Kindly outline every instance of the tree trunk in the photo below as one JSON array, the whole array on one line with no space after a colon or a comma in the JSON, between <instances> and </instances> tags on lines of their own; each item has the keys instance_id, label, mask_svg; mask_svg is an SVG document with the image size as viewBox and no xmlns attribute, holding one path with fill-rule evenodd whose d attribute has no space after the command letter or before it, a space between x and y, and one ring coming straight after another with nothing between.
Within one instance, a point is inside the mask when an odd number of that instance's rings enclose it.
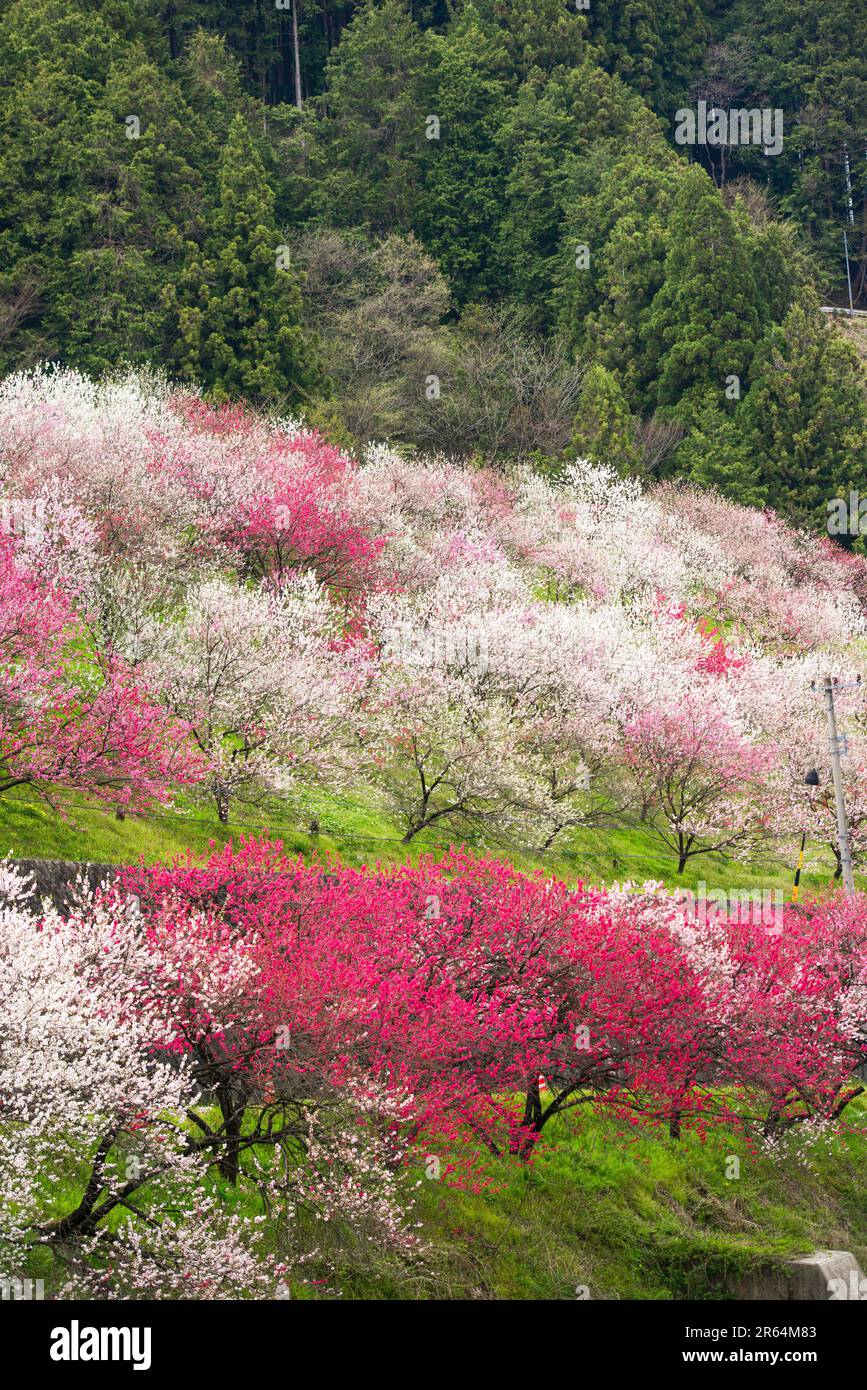
<instances>
[{"instance_id":1,"label":"tree trunk","mask_svg":"<svg viewBox=\"0 0 867 1390\"><path fill-rule=\"evenodd\" d=\"M224 824L228 823L229 815L229 791L227 786L221 782L214 785L214 797L219 821Z\"/></svg>"},{"instance_id":2,"label":"tree trunk","mask_svg":"<svg viewBox=\"0 0 867 1390\"><path fill-rule=\"evenodd\" d=\"M163 21L168 40L169 53L172 60L176 60L180 55L180 45L176 23L176 7L174 3L169 3L163 14Z\"/></svg>"},{"instance_id":3,"label":"tree trunk","mask_svg":"<svg viewBox=\"0 0 867 1390\"><path fill-rule=\"evenodd\" d=\"M104 1185L104 1175L106 1160L120 1131L114 1130L102 1138L95 1152L90 1175L83 1195L77 1208L50 1228L52 1240L64 1240L75 1234L91 1234L95 1227L94 1212Z\"/></svg>"},{"instance_id":4,"label":"tree trunk","mask_svg":"<svg viewBox=\"0 0 867 1390\"><path fill-rule=\"evenodd\" d=\"M673 1102L669 1117L669 1137L673 1140L680 1140L682 1131L682 1118L683 1104L689 1090L689 1086L685 1086L678 1094L676 1100Z\"/></svg>"},{"instance_id":5,"label":"tree trunk","mask_svg":"<svg viewBox=\"0 0 867 1390\"><path fill-rule=\"evenodd\" d=\"M523 1131L513 1150L522 1161L527 1161L533 1152L537 1136L541 1133L542 1125L542 1108L538 1079L527 1088L524 1114L522 1123Z\"/></svg>"},{"instance_id":6,"label":"tree trunk","mask_svg":"<svg viewBox=\"0 0 867 1390\"><path fill-rule=\"evenodd\" d=\"M297 15L297 0L293 0L292 7L292 33L294 68L295 104L298 110L302 111L302 100L299 41Z\"/></svg>"},{"instance_id":7,"label":"tree trunk","mask_svg":"<svg viewBox=\"0 0 867 1390\"><path fill-rule=\"evenodd\" d=\"M764 1136L767 1138L773 1137L778 1130L781 1114L786 1102L787 1094L775 1096L770 1105L764 1124L763 1129Z\"/></svg>"},{"instance_id":8,"label":"tree trunk","mask_svg":"<svg viewBox=\"0 0 867 1390\"><path fill-rule=\"evenodd\" d=\"M218 1091L217 1096L224 1123L224 1149L217 1166L222 1176L234 1186L238 1180L240 1168L241 1117L230 1091L222 1086Z\"/></svg>"}]
</instances>

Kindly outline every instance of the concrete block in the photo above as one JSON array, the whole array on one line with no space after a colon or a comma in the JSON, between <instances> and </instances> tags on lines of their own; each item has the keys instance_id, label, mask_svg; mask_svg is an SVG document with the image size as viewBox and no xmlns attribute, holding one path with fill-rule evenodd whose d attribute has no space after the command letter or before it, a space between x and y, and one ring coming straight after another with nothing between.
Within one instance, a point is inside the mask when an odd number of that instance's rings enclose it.
<instances>
[{"instance_id":1,"label":"concrete block","mask_svg":"<svg viewBox=\"0 0 867 1390\"><path fill-rule=\"evenodd\" d=\"M841 1301L856 1300L862 1297L867 1301L867 1280L851 1252L826 1250L816 1252L771 1268L756 1270L731 1283L728 1288L737 1301Z\"/></svg>"}]
</instances>

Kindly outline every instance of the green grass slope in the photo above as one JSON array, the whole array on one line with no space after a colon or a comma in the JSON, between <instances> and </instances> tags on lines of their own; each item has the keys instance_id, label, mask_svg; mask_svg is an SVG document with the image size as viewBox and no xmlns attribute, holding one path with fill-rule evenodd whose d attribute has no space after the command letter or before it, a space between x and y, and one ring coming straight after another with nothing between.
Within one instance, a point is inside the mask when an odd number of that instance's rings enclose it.
<instances>
[{"instance_id":1,"label":"green grass slope","mask_svg":"<svg viewBox=\"0 0 867 1390\"><path fill-rule=\"evenodd\" d=\"M417 1194L421 1232L429 1247L424 1267L412 1277L381 1259L353 1261L341 1283L345 1297L384 1300L415 1298L552 1300L574 1299L585 1286L598 1299L716 1299L728 1297L729 1281L749 1269L772 1265L819 1247L850 1248L867 1268L867 1200L863 1180L867 1156L867 1106L850 1106L843 1132L800 1156L794 1143L780 1156L754 1152L730 1133L712 1132L704 1142L690 1133L676 1143L663 1132L623 1131L623 1124L586 1108L549 1126L543 1146L530 1168L505 1160L489 1161L490 1189L473 1193L421 1176ZM0 799L0 854L106 862L167 861L189 849L198 854L244 834L270 831L292 853L330 853L351 864L399 861L448 848L449 833L421 835L406 848L396 825L358 795L309 791L221 825L207 807L181 803L174 811L120 820L111 812L77 798L65 818L23 791ZM670 857L644 826L629 830L576 833L547 857L521 854L505 843L474 844L478 850L504 855L526 870L541 868L571 881L663 880L671 887L703 880L715 887L791 887L792 866L782 857L747 866L718 855L701 857L679 881ZM805 885L822 891L830 881L830 862L817 850L809 854ZM330 1297L330 1285L293 1289L295 1297ZM740 1158L740 1177L726 1177L732 1155ZM224 1199L233 1205L238 1195L224 1189Z\"/></svg>"},{"instance_id":2,"label":"green grass slope","mask_svg":"<svg viewBox=\"0 0 867 1390\"><path fill-rule=\"evenodd\" d=\"M268 833L283 841L288 853L337 855L345 863L354 865L416 861L422 853L441 854L462 837L447 828L421 833L405 847L398 826L359 793L332 794L316 788L254 808L236 807L228 824L221 824L209 806L180 799L175 809L119 820L113 812L80 797L72 799L64 816L22 788L0 799L0 854L10 852L15 858L43 858L114 863L170 861L188 850L201 855L243 835ZM564 837L545 855L525 851L503 839L470 837L466 841L475 851L506 858L526 872L539 869L573 883L577 879L596 883L662 881L669 887L693 887L702 880L712 888L778 888L790 894L794 870L794 850L789 846L748 865L718 853L691 859L684 876L678 877L672 856L646 826L611 830L580 830ZM827 849L809 845L802 882L805 888L824 892L832 882L832 863ZM315 820L319 832L310 833Z\"/></svg>"},{"instance_id":3,"label":"green grass slope","mask_svg":"<svg viewBox=\"0 0 867 1390\"><path fill-rule=\"evenodd\" d=\"M523 1170L506 1163L492 1169L503 1188L489 1197L452 1191L425 1179L420 1189L425 1231L433 1241L435 1272L428 1286L432 1296L520 1299L572 1299L583 1285L594 1299L722 1299L731 1297L729 1282L748 1270L768 1268L818 1248L850 1249L867 1268L867 1199L863 1179L867 1150L867 1108L854 1104L842 1134L799 1155L797 1138L782 1155L751 1154L743 1141L728 1132L716 1131L703 1142L694 1133L674 1142L665 1133L627 1132L611 1117L584 1114L562 1119L531 1168ZM733 1156L740 1159L740 1177L730 1177ZM389 1288L378 1296L407 1296L399 1288ZM377 1296L374 1288L361 1288L366 1296Z\"/></svg>"},{"instance_id":4,"label":"green grass slope","mask_svg":"<svg viewBox=\"0 0 867 1390\"><path fill-rule=\"evenodd\" d=\"M732 1297L732 1283L749 1270L769 1270L820 1247L851 1251L867 1269L867 1199L862 1178L867 1155L867 1109L853 1105L843 1134L799 1157L797 1139L784 1155L751 1154L742 1140L720 1130L703 1141L692 1133L677 1141L645 1132L624 1134L614 1118L589 1114L561 1120L530 1169L503 1162L489 1170L499 1189L487 1195L464 1193L422 1178L420 1190L422 1233L431 1245L429 1265L416 1284L391 1279L380 1267L373 1277L356 1277L345 1293L366 1298L495 1298L499 1300L572 1300L579 1297L637 1300L722 1300ZM733 1156L742 1160L738 1178L730 1177Z\"/></svg>"},{"instance_id":5,"label":"green grass slope","mask_svg":"<svg viewBox=\"0 0 867 1390\"><path fill-rule=\"evenodd\" d=\"M407 1175L415 1191L415 1219L424 1247L420 1261L410 1268L360 1242L330 1249L335 1262L331 1272L308 1266L306 1279L290 1282L292 1298L356 1300L517 1300L521 1301L618 1300L729 1300L739 1277L749 1272L778 1270L785 1262L819 1248L849 1249L867 1269L867 1213L863 1177L867 1153L867 1105L850 1105L842 1133L800 1153L797 1138L780 1154L757 1153L731 1132L715 1131L703 1141L693 1133L673 1142L664 1131L628 1130L614 1118L587 1110L552 1124L531 1166L512 1160L489 1160L486 1165L487 1190L470 1192L418 1173ZM263 1214L251 1188L233 1189L219 1179L214 1184L225 1205L252 1217ZM58 1216L81 1199L82 1184L73 1177L52 1194ZM56 1276L47 1250L35 1251L26 1274L44 1278L50 1296ZM266 1217L265 1242L277 1250L277 1234Z\"/></svg>"}]
</instances>

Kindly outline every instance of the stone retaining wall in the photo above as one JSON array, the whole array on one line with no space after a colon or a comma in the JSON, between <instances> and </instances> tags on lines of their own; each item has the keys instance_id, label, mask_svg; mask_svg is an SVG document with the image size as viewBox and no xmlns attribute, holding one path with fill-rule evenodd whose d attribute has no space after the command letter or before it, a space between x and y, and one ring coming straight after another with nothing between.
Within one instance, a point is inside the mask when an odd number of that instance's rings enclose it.
<instances>
[{"instance_id":1,"label":"stone retaining wall","mask_svg":"<svg viewBox=\"0 0 867 1390\"><path fill-rule=\"evenodd\" d=\"M46 898L61 912L68 910L75 897L77 883L91 890L112 882L123 866L101 863L38 859L16 859L11 862L22 872L32 877L35 889L29 902L34 910L38 908L42 899Z\"/></svg>"}]
</instances>

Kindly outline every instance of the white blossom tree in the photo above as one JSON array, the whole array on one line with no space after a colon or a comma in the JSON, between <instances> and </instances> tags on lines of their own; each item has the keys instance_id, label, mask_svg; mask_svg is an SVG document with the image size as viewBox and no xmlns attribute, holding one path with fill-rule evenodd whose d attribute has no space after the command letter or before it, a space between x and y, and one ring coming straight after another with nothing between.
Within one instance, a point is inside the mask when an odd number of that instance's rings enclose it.
<instances>
[{"instance_id":1,"label":"white blossom tree","mask_svg":"<svg viewBox=\"0 0 867 1390\"><path fill-rule=\"evenodd\" d=\"M290 779L314 772L321 777L341 777L344 766L346 708L357 662L353 644L340 641L334 611L313 576L309 574L287 580L280 588L245 588L226 580L208 581L191 589L180 615L149 624L144 639L152 654L144 669L170 710L184 717L209 765L211 790L220 819L226 822L232 797L254 800L265 790L284 789Z\"/></svg>"},{"instance_id":2,"label":"white blossom tree","mask_svg":"<svg viewBox=\"0 0 867 1390\"><path fill-rule=\"evenodd\" d=\"M223 1198L217 1175L228 1140L196 1078L193 1053L185 1044L190 1021L176 988L178 974L196 982L197 1023L217 1039L236 1023L242 1006L255 1027L257 965L253 947L236 940L231 951L213 949L226 932L187 916L183 931L145 932L136 900L114 893L81 902L66 918L51 910L30 914L31 883L3 860L0 873L0 1279L11 1282L41 1273L59 1298L278 1298L316 1272L338 1273L351 1244L391 1250L399 1259L416 1260L421 1244L405 1214L406 1197L399 1179L403 1154L390 1122L400 1118L399 1101L346 1087L341 1104L302 1099L275 1121L274 1109L234 1180L246 1186L248 1216ZM273 1220L268 1249L262 1242L266 1212ZM323 1243L317 1231L334 1232Z\"/></svg>"}]
</instances>

